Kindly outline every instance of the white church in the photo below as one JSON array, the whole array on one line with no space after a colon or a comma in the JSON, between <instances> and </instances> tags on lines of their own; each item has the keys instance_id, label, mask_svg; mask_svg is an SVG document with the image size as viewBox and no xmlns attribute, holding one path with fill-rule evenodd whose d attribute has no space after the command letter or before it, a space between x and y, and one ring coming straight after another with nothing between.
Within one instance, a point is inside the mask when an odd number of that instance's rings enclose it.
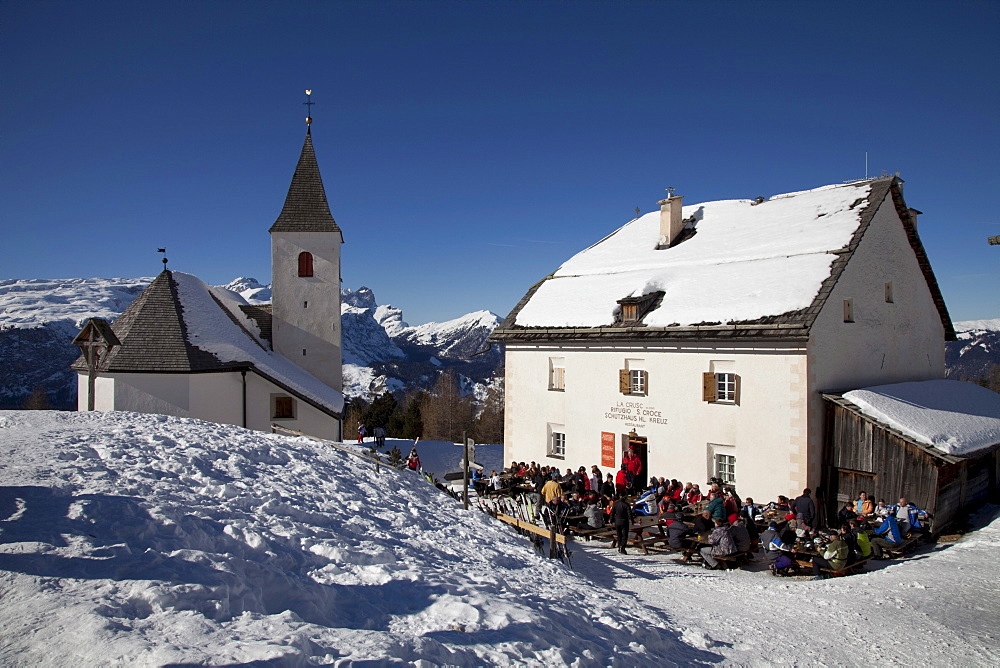
<instances>
[{"instance_id":1,"label":"white church","mask_svg":"<svg viewBox=\"0 0 1000 668\"><path fill-rule=\"evenodd\" d=\"M311 118L307 118L307 133L282 211L271 228L272 304L252 306L233 292L206 284L193 275L165 269L112 325L99 318L89 319L74 340L84 354L71 366L78 374L78 410L132 411L188 417L270 431L273 424L321 438L341 440L343 411L340 285L340 250L343 234L331 214L311 141Z\"/></svg>"},{"instance_id":2,"label":"white church","mask_svg":"<svg viewBox=\"0 0 1000 668\"><path fill-rule=\"evenodd\" d=\"M645 464L644 474L701 483L714 476L735 484L741 493L766 502L778 494L793 496L821 484L827 410L824 394L892 383L943 379L945 342L956 335L917 231L917 212L904 202L902 180L891 176L751 200L727 200L684 206L679 195L660 201L660 210L638 217L570 259L530 289L492 336L506 345L505 461L534 461L563 469L598 464L605 473L617 470L624 449L634 447Z\"/></svg>"}]
</instances>

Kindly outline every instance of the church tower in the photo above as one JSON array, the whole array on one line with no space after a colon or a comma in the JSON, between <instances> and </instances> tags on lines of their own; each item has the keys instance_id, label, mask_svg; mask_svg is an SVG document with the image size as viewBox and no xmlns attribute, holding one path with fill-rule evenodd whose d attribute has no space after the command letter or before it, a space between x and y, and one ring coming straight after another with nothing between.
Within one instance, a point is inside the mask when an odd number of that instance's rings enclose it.
<instances>
[{"instance_id":1,"label":"church tower","mask_svg":"<svg viewBox=\"0 0 1000 668\"><path fill-rule=\"evenodd\" d=\"M311 116L306 118L307 130L303 146L282 211L270 229L272 269L272 341L273 349L338 391L342 390L342 362L340 284L340 245L344 242L341 230L331 215L311 139Z\"/></svg>"}]
</instances>

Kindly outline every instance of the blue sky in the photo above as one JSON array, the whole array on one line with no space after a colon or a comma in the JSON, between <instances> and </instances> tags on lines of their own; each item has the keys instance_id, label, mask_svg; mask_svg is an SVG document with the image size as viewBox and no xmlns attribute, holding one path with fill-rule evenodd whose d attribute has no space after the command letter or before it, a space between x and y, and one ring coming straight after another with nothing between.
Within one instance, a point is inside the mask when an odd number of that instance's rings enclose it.
<instances>
[{"instance_id":1,"label":"blue sky","mask_svg":"<svg viewBox=\"0 0 1000 668\"><path fill-rule=\"evenodd\" d=\"M864 176L866 150L871 174L901 172L909 205L921 210L920 232L954 320L1000 317L1000 248L985 241L1000 232L996 203L1000 148L1000 3L994 2L227 2L58 2L5 0L0 6L0 213L0 278L154 275L161 267L156 247L167 246L172 267L219 284L243 274L269 281L269 227L279 213L304 136L303 88L314 89L314 142L334 216L345 232L342 273L345 287L370 286L380 303L397 304L411 324L448 319L479 308L506 315L531 284L632 217L635 206L650 212L670 185L690 203L790 192Z\"/></svg>"}]
</instances>

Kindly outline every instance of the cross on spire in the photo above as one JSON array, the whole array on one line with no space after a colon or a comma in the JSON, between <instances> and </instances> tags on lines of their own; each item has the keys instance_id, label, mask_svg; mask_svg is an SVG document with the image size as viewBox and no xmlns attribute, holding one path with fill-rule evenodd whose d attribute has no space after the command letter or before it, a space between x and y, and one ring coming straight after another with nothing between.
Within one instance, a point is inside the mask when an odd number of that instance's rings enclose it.
<instances>
[{"instance_id":1,"label":"cross on spire","mask_svg":"<svg viewBox=\"0 0 1000 668\"><path fill-rule=\"evenodd\" d=\"M311 100L312 89L306 89L305 92L307 99L303 104L307 107L307 111L306 122L307 126L310 126L312 122L311 111L311 106L314 104Z\"/></svg>"}]
</instances>

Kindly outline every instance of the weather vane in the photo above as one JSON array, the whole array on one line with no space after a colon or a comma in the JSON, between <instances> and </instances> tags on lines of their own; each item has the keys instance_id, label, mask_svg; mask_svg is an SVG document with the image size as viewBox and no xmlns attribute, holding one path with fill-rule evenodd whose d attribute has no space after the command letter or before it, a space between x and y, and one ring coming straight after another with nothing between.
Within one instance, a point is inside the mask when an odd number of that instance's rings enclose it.
<instances>
[{"instance_id":1,"label":"weather vane","mask_svg":"<svg viewBox=\"0 0 1000 668\"><path fill-rule=\"evenodd\" d=\"M164 266L164 270L168 269L167 268L168 259L165 254L167 249L163 248L158 248L157 252L164 254L162 260L162 262Z\"/></svg>"},{"instance_id":2,"label":"weather vane","mask_svg":"<svg viewBox=\"0 0 1000 668\"><path fill-rule=\"evenodd\" d=\"M307 99L303 104L307 106L307 115L306 120L307 126L311 125L312 121L311 112L311 106L314 104L311 100L312 89L306 89L305 92Z\"/></svg>"}]
</instances>

